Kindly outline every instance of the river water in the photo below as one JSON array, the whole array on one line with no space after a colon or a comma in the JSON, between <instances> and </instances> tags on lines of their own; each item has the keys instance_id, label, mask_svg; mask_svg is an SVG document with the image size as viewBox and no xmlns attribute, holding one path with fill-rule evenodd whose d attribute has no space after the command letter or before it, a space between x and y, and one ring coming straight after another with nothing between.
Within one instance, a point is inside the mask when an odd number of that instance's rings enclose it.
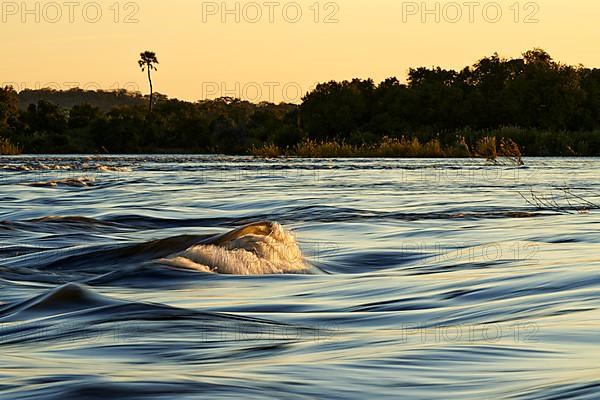
<instances>
[{"instance_id":1,"label":"river water","mask_svg":"<svg viewBox=\"0 0 600 400\"><path fill-rule=\"evenodd\" d=\"M544 399L600 397L600 216L600 159L527 159L524 167L481 160L262 160L240 157L196 156L24 156L0 158L0 397L8 399L117 399L276 398L295 399L436 398L471 399L493 398Z\"/></svg>"}]
</instances>

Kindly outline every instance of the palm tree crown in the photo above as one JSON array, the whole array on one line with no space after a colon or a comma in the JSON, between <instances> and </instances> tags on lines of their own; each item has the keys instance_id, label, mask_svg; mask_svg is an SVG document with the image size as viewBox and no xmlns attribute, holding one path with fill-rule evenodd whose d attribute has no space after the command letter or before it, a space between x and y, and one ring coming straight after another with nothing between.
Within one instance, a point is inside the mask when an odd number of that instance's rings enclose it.
<instances>
[{"instance_id":1,"label":"palm tree crown","mask_svg":"<svg viewBox=\"0 0 600 400\"><path fill-rule=\"evenodd\" d=\"M146 51L140 54L140 58L138 61L140 68L144 71L146 67L150 70L157 70L157 68L155 64L159 64L159 63L158 59L157 61L156 52Z\"/></svg>"}]
</instances>

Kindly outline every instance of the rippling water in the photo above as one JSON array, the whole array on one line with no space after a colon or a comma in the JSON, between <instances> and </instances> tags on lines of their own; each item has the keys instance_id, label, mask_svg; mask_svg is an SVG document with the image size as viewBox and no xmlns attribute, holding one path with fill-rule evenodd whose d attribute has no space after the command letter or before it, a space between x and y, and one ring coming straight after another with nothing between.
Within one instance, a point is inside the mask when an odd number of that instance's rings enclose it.
<instances>
[{"instance_id":1,"label":"rippling water","mask_svg":"<svg viewBox=\"0 0 600 400\"><path fill-rule=\"evenodd\" d=\"M547 399L600 397L600 216L591 205L600 203L599 159L528 159L523 169L476 160L272 160L210 156L82 157L0 157L0 397L9 399L336 398L504 398Z\"/></svg>"}]
</instances>

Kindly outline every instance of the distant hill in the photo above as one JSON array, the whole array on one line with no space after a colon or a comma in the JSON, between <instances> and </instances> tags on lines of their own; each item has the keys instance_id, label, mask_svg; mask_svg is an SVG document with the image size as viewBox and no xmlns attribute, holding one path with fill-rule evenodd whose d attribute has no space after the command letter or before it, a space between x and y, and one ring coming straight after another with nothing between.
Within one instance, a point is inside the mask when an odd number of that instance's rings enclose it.
<instances>
[{"instance_id":1,"label":"distant hill","mask_svg":"<svg viewBox=\"0 0 600 400\"><path fill-rule=\"evenodd\" d=\"M129 92L125 90L111 91L97 91L76 88L65 91L59 91L52 89L38 89L36 90L26 89L18 93L19 108L25 111L30 104L36 104L41 100L49 101L56 104L62 108L69 109L77 105L88 104L98 108L104 112L108 111L114 107L122 106L141 105L146 104L148 100L139 93Z\"/></svg>"}]
</instances>

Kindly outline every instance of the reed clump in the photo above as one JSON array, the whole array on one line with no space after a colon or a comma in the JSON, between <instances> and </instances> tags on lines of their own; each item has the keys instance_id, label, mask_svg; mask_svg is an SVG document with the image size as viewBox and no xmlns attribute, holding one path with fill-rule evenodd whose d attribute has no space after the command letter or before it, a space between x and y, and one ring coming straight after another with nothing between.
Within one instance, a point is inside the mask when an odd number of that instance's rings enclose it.
<instances>
[{"instance_id":1,"label":"reed clump","mask_svg":"<svg viewBox=\"0 0 600 400\"><path fill-rule=\"evenodd\" d=\"M473 157L473 155L468 144L467 143L465 137L458 135L456 142L453 146L449 146L445 151L447 157L452 158L469 158Z\"/></svg>"},{"instance_id":2,"label":"reed clump","mask_svg":"<svg viewBox=\"0 0 600 400\"><path fill-rule=\"evenodd\" d=\"M432 158L455 157L472 157L465 142L449 147L444 147L438 139L433 139L427 142L423 143L416 138L395 138L385 137L375 144L352 145L344 141L319 141L307 139L290 148L282 149L272 144L268 144L251 150L251 155L268 158L277 157L322 158L345 158L349 157L372 158Z\"/></svg>"},{"instance_id":3,"label":"reed clump","mask_svg":"<svg viewBox=\"0 0 600 400\"><path fill-rule=\"evenodd\" d=\"M362 157L362 150L363 146L359 147L350 145L344 141L339 142L335 141L327 141L319 142L307 139L297 144L290 150L288 152L290 156L305 158L332 158L355 157Z\"/></svg>"},{"instance_id":4,"label":"reed clump","mask_svg":"<svg viewBox=\"0 0 600 400\"><path fill-rule=\"evenodd\" d=\"M475 146L475 156L482 158L486 158L487 160L494 161L498 158L497 145L497 141L495 136L484 136L478 140Z\"/></svg>"},{"instance_id":5,"label":"reed clump","mask_svg":"<svg viewBox=\"0 0 600 400\"><path fill-rule=\"evenodd\" d=\"M395 138L384 137L381 142L378 143L365 149L368 156L385 158L386 157L419 158L432 158L445 157L445 153L439 140L435 139L429 141L425 143L421 143L417 138L410 139L405 137Z\"/></svg>"},{"instance_id":6,"label":"reed clump","mask_svg":"<svg viewBox=\"0 0 600 400\"><path fill-rule=\"evenodd\" d=\"M253 146L251 150L251 154L257 157L264 158L275 158L283 156L282 150L276 145L271 143L272 144L266 144L260 147Z\"/></svg>"},{"instance_id":7,"label":"reed clump","mask_svg":"<svg viewBox=\"0 0 600 400\"><path fill-rule=\"evenodd\" d=\"M519 165L523 165L520 146L511 139L501 138L499 142L495 136L485 136L477 140L472 151L464 136L457 136L455 143L448 145L444 145L436 138L423 143L417 138L402 137L398 138L391 138L386 136L374 144L353 145L346 142L333 140L321 141L306 139L291 147L282 148L272 144L267 144L261 147L253 147L250 152L253 156L265 158L288 157L311 158L448 158L485 158L497 164L499 158L505 159Z\"/></svg>"},{"instance_id":8,"label":"reed clump","mask_svg":"<svg viewBox=\"0 0 600 400\"><path fill-rule=\"evenodd\" d=\"M515 164L520 165L524 165L522 158L522 153L520 148L518 144L513 140L509 138L502 138L500 144L500 148L499 152L501 156L506 158L510 160Z\"/></svg>"},{"instance_id":9,"label":"reed clump","mask_svg":"<svg viewBox=\"0 0 600 400\"><path fill-rule=\"evenodd\" d=\"M475 147L475 152L476 156L486 159L495 163L498 163L500 158L507 160L511 163L517 165L524 165L522 158L522 153L520 147L513 139L502 137L498 143L496 136L485 136L478 140Z\"/></svg>"},{"instance_id":10,"label":"reed clump","mask_svg":"<svg viewBox=\"0 0 600 400\"><path fill-rule=\"evenodd\" d=\"M22 153L22 148L19 146L14 144L7 138L0 137L0 155L18 155Z\"/></svg>"}]
</instances>

